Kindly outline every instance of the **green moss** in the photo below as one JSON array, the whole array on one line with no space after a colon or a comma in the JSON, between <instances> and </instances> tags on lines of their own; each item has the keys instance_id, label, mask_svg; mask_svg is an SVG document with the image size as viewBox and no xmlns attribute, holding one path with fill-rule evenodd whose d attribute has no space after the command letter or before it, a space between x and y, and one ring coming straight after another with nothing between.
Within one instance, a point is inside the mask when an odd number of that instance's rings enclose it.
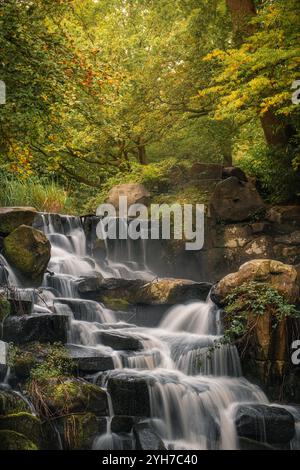
<instances>
[{"instance_id":1,"label":"green moss","mask_svg":"<svg viewBox=\"0 0 300 470\"><path fill-rule=\"evenodd\" d=\"M91 413L86 413L82 414L73 414L65 418L62 418L62 424L65 446L67 449L78 450L87 450L91 448L94 439L98 432L98 424L97 419L95 415Z\"/></svg>"},{"instance_id":2,"label":"green moss","mask_svg":"<svg viewBox=\"0 0 300 470\"><path fill-rule=\"evenodd\" d=\"M40 441L41 429L41 423L39 419L31 414L26 412L20 412L0 417L0 430L8 430L17 432L22 434L33 442L37 445Z\"/></svg>"},{"instance_id":3,"label":"green moss","mask_svg":"<svg viewBox=\"0 0 300 470\"><path fill-rule=\"evenodd\" d=\"M9 316L11 311L11 307L10 303L7 298L6 298L2 295L0 295L0 323L3 323L4 319Z\"/></svg>"},{"instance_id":4,"label":"green moss","mask_svg":"<svg viewBox=\"0 0 300 470\"><path fill-rule=\"evenodd\" d=\"M0 450L28 450L30 451L34 450L38 450L38 448L32 441L28 439L23 435L14 431L8 430L0 430Z\"/></svg>"},{"instance_id":5,"label":"green moss","mask_svg":"<svg viewBox=\"0 0 300 470\"><path fill-rule=\"evenodd\" d=\"M11 392L5 391L0 391L0 415L6 415L14 413L25 412L26 412L30 411L28 405L17 395Z\"/></svg>"},{"instance_id":6,"label":"green moss","mask_svg":"<svg viewBox=\"0 0 300 470\"><path fill-rule=\"evenodd\" d=\"M15 211L11 210L6 213L0 213L0 233L5 234L9 234L19 226L23 224L31 225L34 219L35 215L34 210L31 211L27 210L19 211Z\"/></svg>"},{"instance_id":7,"label":"green moss","mask_svg":"<svg viewBox=\"0 0 300 470\"><path fill-rule=\"evenodd\" d=\"M118 298L111 298L107 296L101 299L105 306L112 310L118 311L122 310L123 311L129 310L128 309L130 305L128 301L124 299Z\"/></svg>"}]
</instances>

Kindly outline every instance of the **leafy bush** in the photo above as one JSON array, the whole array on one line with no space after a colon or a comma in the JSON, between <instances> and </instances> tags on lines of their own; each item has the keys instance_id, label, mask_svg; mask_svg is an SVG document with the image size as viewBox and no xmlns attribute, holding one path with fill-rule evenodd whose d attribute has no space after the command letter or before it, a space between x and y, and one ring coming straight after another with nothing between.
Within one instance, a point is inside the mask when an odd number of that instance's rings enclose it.
<instances>
[{"instance_id":1,"label":"leafy bush","mask_svg":"<svg viewBox=\"0 0 300 470\"><path fill-rule=\"evenodd\" d=\"M299 314L294 305L288 303L284 297L275 289L266 284L249 281L235 288L225 299L225 327L224 342L231 342L241 338L247 335L255 325L258 318L266 314L271 314L273 328L276 328L281 321L286 318L299 318Z\"/></svg>"}]
</instances>

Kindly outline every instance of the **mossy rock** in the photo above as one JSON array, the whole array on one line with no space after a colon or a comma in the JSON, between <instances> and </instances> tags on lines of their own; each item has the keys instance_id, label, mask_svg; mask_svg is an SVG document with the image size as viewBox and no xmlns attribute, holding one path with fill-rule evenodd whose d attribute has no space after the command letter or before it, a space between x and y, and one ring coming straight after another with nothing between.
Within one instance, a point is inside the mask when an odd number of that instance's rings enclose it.
<instances>
[{"instance_id":1,"label":"mossy rock","mask_svg":"<svg viewBox=\"0 0 300 470\"><path fill-rule=\"evenodd\" d=\"M17 395L12 392L6 391L0 391L0 415L4 415L5 416L11 414L23 412L28 412L30 411L29 407L25 401Z\"/></svg>"},{"instance_id":2,"label":"mossy rock","mask_svg":"<svg viewBox=\"0 0 300 470\"><path fill-rule=\"evenodd\" d=\"M43 233L31 227L25 225L21 225L11 233L4 239L4 255L8 260L29 282L32 281L37 284L41 282L45 271L49 262L51 254L51 244Z\"/></svg>"},{"instance_id":3,"label":"mossy rock","mask_svg":"<svg viewBox=\"0 0 300 470\"><path fill-rule=\"evenodd\" d=\"M116 311L127 311L130 307L130 303L126 300L121 298L117 298L103 297L102 301L105 306L110 309Z\"/></svg>"},{"instance_id":4,"label":"mossy rock","mask_svg":"<svg viewBox=\"0 0 300 470\"><path fill-rule=\"evenodd\" d=\"M69 450L90 450L94 440L98 433L99 434L97 418L94 413L86 413L82 414L72 414L66 417L58 419L55 423L61 434L64 449Z\"/></svg>"},{"instance_id":5,"label":"mossy rock","mask_svg":"<svg viewBox=\"0 0 300 470\"><path fill-rule=\"evenodd\" d=\"M32 400L42 412L48 410L54 415L59 416L71 413L91 412L99 416L107 416L108 412L108 408L107 395L104 389L79 379L63 378L50 379L47 381L40 383L34 380L30 382L28 387L29 391L32 395Z\"/></svg>"},{"instance_id":6,"label":"mossy rock","mask_svg":"<svg viewBox=\"0 0 300 470\"><path fill-rule=\"evenodd\" d=\"M19 413L12 414L5 416L0 416L0 431L7 430L13 431L17 433L23 434L25 436L37 445L38 445L40 441L41 431L41 423L39 419L33 415L24 411Z\"/></svg>"},{"instance_id":7,"label":"mossy rock","mask_svg":"<svg viewBox=\"0 0 300 470\"><path fill-rule=\"evenodd\" d=\"M5 319L5 318L9 316L11 312L11 305L8 299L0 295L0 323L2 323Z\"/></svg>"},{"instance_id":8,"label":"mossy rock","mask_svg":"<svg viewBox=\"0 0 300 470\"><path fill-rule=\"evenodd\" d=\"M38 450L38 448L32 441L28 439L22 434L9 430L0 430L0 450L27 450L29 451Z\"/></svg>"},{"instance_id":9,"label":"mossy rock","mask_svg":"<svg viewBox=\"0 0 300 470\"><path fill-rule=\"evenodd\" d=\"M0 233L5 234L9 234L19 226L22 225L26 225L31 226L37 213L36 209L31 207L4 207L0 209Z\"/></svg>"}]
</instances>

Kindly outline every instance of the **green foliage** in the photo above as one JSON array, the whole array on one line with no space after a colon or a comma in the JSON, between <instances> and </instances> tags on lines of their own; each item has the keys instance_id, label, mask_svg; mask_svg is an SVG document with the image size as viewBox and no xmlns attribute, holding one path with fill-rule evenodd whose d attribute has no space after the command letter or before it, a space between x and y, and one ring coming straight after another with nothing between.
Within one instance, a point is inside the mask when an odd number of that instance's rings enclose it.
<instances>
[{"instance_id":1,"label":"green foliage","mask_svg":"<svg viewBox=\"0 0 300 470\"><path fill-rule=\"evenodd\" d=\"M74 364L73 360L69 356L67 351L61 344L57 344L50 347L47 355L42 362L38 364L31 370L30 377L34 382L43 384L47 384L48 380L62 377L71 376L74 372Z\"/></svg>"},{"instance_id":2,"label":"green foliage","mask_svg":"<svg viewBox=\"0 0 300 470\"><path fill-rule=\"evenodd\" d=\"M0 206L28 206L35 207L38 211L45 212L50 212L54 213L58 212L63 213L70 213L74 212L74 201L62 187L53 180L45 179L34 177L29 177L24 179L16 176L7 176L2 172L0 175L0 182L2 190L0 196Z\"/></svg>"},{"instance_id":3,"label":"green foliage","mask_svg":"<svg viewBox=\"0 0 300 470\"><path fill-rule=\"evenodd\" d=\"M235 288L225 299L225 321L226 327L224 337L224 342L232 342L245 336L250 332L258 317L262 316L268 313L272 315L272 324L275 329L282 320L289 318L299 318L299 314L294 305L289 304L283 296L275 289L266 284L251 281L243 284Z\"/></svg>"}]
</instances>

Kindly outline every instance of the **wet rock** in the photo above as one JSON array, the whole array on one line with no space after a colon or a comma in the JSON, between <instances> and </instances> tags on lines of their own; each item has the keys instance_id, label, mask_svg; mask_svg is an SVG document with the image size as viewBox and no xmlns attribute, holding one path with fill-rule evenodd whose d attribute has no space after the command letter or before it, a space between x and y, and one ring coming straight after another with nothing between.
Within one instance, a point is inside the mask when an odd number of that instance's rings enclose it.
<instances>
[{"instance_id":1,"label":"wet rock","mask_svg":"<svg viewBox=\"0 0 300 470\"><path fill-rule=\"evenodd\" d=\"M80 346L72 345L67 345L67 349L71 357L74 361L79 371L85 373L89 373L101 371L111 370L115 368L113 360L111 356L102 354L97 349L93 348L88 348Z\"/></svg>"},{"instance_id":2,"label":"wet rock","mask_svg":"<svg viewBox=\"0 0 300 470\"><path fill-rule=\"evenodd\" d=\"M6 375L8 367L8 361L9 345L6 343L0 340L0 383L3 381Z\"/></svg>"},{"instance_id":3,"label":"wet rock","mask_svg":"<svg viewBox=\"0 0 300 470\"><path fill-rule=\"evenodd\" d=\"M231 177L235 177L239 180L242 181L247 182L248 180L244 172L244 171L237 167L232 167L234 166L230 167L223 167L222 176L223 179L226 179Z\"/></svg>"},{"instance_id":4,"label":"wet rock","mask_svg":"<svg viewBox=\"0 0 300 470\"><path fill-rule=\"evenodd\" d=\"M80 278L80 279L77 284L78 292L81 294L85 294L99 291L100 288L101 290L103 278L100 273L96 273L93 273L89 276Z\"/></svg>"},{"instance_id":5,"label":"wet rock","mask_svg":"<svg viewBox=\"0 0 300 470\"><path fill-rule=\"evenodd\" d=\"M108 346L115 350L120 351L121 350L128 351L135 351L143 349L143 344L141 340L133 335L128 334L114 331L102 331L97 333L97 337L104 346Z\"/></svg>"},{"instance_id":6,"label":"wet rock","mask_svg":"<svg viewBox=\"0 0 300 470\"><path fill-rule=\"evenodd\" d=\"M85 294L90 298L101 301L102 299L111 300L121 299L124 301L128 302L128 300L131 296L133 292L135 292L145 285L145 281L138 279L129 280L125 279L117 278L107 278L102 281L100 286L95 289L92 285L90 291L86 289Z\"/></svg>"},{"instance_id":7,"label":"wet rock","mask_svg":"<svg viewBox=\"0 0 300 470\"><path fill-rule=\"evenodd\" d=\"M41 437L41 421L36 417L31 414L24 412L19 412L21 413L12 414L5 416L0 416L0 431L7 430L13 431L24 435L28 439L38 446L40 445Z\"/></svg>"},{"instance_id":8,"label":"wet rock","mask_svg":"<svg viewBox=\"0 0 300 470\"><path fill-rule=\"evenodd\" d=\"M94 413L84 413L82 414L72 414L66 417L63 417L55 420L55 424L60 434L64 450L91 450L93 442L98 433L98 422Z\"/></svg>"},{"instance_id":9,"label":"wet rock","mask_svg":"<svg viewBox=\"0 0 300 470\"><path fill-rule=\"evenodd\" d=\"M27 451L38 450L37 446L32 441L28 439L23 435L14 431L6 430L0 430L0 450L25 450Z\"/></svg>"},{"instance_id":10,"label":"wet rock","mask_svg":"<svg viewBox=\"0 0 300 470\"><path fill-rule=\"evenodd\" d=\"M235 177L231 177L221 182L217 185L211 198L210 205L212 213L218 218L226 222L241 222L249 219L255 215L263 211L265 207L261 198L255 187L249 182L240 181Z\"/></svg>"},{"instance_id":11,"label":"wet rock","mask_svg":"<svg viewBox=\"0 0 300 470\"><path fill-rule=\"evenodd\" d=\"M31 314L33 315L10 316L4 321L3 332L3 339L8 342L13 342L17 344L22 344L30 342L38 341L46 343L53 343L58 342L67 343L67 335L69 319L68 315L46 314Z\"/></svg>"},{"instance_id":12,"label":"wet rock","mask_svg":"<svg viewBox=\"0 0 300 470\"><path fill-rule=\"evenodd\" d=\"M137 292L133 303L136 303L152 305L162 305L164 304L171 305L192 300L206 300L212 284L202 282L198 283L192 281L179 279L159 279L147 284Z\"/></svg>"},{"instance_id":13,"label":"wet rock","mask_svg":"<svg viewBox=\"0 0 300 470\"><path fill-rule=\"evenodd\" d=\"M239 449L248 451L263 450L269 451L272 450L276 450L274 447L266 443L262 443L254 440L243 437L242 437L240 438L239 439Z\"/></svg>"},{"instance_id":14,"label":"wet rock","mask_svg":"<svg viewBox=\"0 0 300 470\"><path fill-rule=\"evenodd\" d=\"M150 400L148 386L149 378L133 371L129 373L121 372L111 374L108 380L108 392L111 397L115 415L128 416L133 416L150 417Z\"/></svg>"},{"instance_id":15,"label":"wet rock","mask_svg":"<svg viewBox=\"0 0 300 470\"><path fill-rule=\"evenodd\" d=\"M136 450L167 450L163 442L159 436L149 423L140 423L134 426L134 433L136 441Z\"/></svg>"},{"instance_id":16,"label":"wet rock","mask_svg":"<svg viewBox=\"0 0 300 470\"><path fill-rule=\"evenodd\" d=\"M51 248L50 243L43 233L31 227L25 225L21 225L7 236L4 241L4 255L13 266L24 276L26 276L26 280L35 284L40 284L49 262L51 253Z\"/></svg>"},{"instance_id":17,"label":"wet rock","mask_svg":"<svg viewBox=\"0 0 300 470\"><path fill-rule=\"evenodd\" d=\"M58 416L75 413L93 413L98 416L108 416L108 408L107 395L105 390L98 386L85 381L81 379L69 378L62 378L60 379L49 379L48 383L39 387L38 396L33 397L35 398L42 399L42 402L46 404L51 413ZM32 392L36 393L36 389Z\"/></svg>"},{"instance_id":18,"label":"wet rock","mask_svg":"<svg viewBox=\"0 0 300 470\"><path fill-rule=\"evenodd\" d=\"M293 416L288 411L281 407L262 405L243 405L238 408L235 418L236 429L239 436L271 444L284 444L289 442L295 436L295 421Z\"/></svg>"},{"instance_id":19,"label":"wet rock","mask_svg":"<svg viewBox=\"0 0 300 470\"><path fill-rule=\"evenodd\" d=\"M130 433L132 430L135 421L133 417L129 416L115 416L112 418L111 427L111 431L114 433Z\"/></svg>"},{"instance_id":20,"label":"wet rock","mask_svg":"<svg viewBox=\"0 0 300 470\"><path fill-rule=\"evenodd\" d=\"M128 207L134 204L143 204L148 206L150 203L150 198L151 196L149 192L142 184L134 183L130 183L126 184L121 184L116 186L111 189L108 195L106 202L113 205L117 209L119 209L119 196L127 196L127 201Z\"/></svg>"},{"instance_id":21,"label":"wet rock","mask_svg":"<svg viewBox=\"0 0 300 470\"><path fill-rule=\"evenodd\" d=\"M0 233L7 235L9 234L21 225L31 226L37 213L36 209L31 207L2 207L0 210Z\"/></svg>"},{"instance_id":22,"label":"wet rock","mask_svg":"<svg viewBox=\"0 0 300 470\"><path fill-rule=\"evenodd\" d=\"M30 408L28 404L17 394L15 392L3 390L0 389L0 415L6 415L23 412L30 412Z\"/></svg>"},{"instance_id":23,"label":"wet rock","mask_svg":"<svg viewBox=\"0 0 300 470\"><path fill-rule=\"evenodd\" d=\"M275 260L266 259L260 260L259 259L247 262L240 267L238 272L227 275L214 287L212 295L213 299L219 304L223 305L226 296L231 293L233 289L241 285L246 282L253 281L267 284L277 290L280 294L284 296L286 300L292 303L296 302L299 296L299 288L297 282L297 272L294 267Z\"/></svg>"}]
</instances>

